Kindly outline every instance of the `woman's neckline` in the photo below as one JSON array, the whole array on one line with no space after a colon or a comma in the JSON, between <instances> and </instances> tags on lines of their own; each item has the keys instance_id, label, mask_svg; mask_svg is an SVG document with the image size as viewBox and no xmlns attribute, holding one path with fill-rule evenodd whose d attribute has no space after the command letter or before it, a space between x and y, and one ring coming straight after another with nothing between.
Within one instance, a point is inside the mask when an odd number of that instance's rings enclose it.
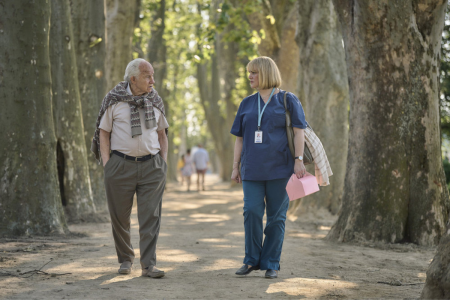
<instances>
[{"instance_id":1,"label":"woman's neckline","mask_svg":"<svg viewBox=\"0 0 450 300\"><path fill-rule=\"evenodd\" d=\"M280 93L281 91L281 89L280 88L276 88L276 89L273 95L274 96ZM262 96L258 90L257 95L259 92L261 100L265 103L267 102L266 100L265 102ZM269 95L270 97L270 92Z\"/></svg>"}]
</instances>

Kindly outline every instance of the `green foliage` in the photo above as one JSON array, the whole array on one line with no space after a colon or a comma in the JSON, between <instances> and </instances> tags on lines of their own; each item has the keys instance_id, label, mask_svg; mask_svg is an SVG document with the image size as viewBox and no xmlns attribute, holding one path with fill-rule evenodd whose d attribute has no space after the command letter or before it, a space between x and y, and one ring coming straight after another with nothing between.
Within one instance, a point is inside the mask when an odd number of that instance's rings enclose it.
<instances>
[{"instance_id":1,"label":"green foliage","mask_svg":"<svg viewBox=\"0 0 450 300\"><path fill-rule=\"evenodd\" d=\"M165 29L163 35L167 49L166 61L157 63L165 63L167 71L163 84L165 91L165 99L169 104L169 116L170 129L175 135L174 142L177 147L191 147L198 143L202 143L208 148L212 148L211 136L208 132L204 112L199 97L199 92L196 77L197 63L210 63L212 54L216 51L216 46L220 43L236 43L238 51L236 61L232 62L237 71L236 87L232 92L232 102L236 105L251 92L248 85L247 73L245 67L249 60L257 56L257 47L265 37L265 32L252 30L248 21L247 16L262 9L262 0L248 1L226 0L222 1L212 0L166 0L165 7ZM162 25L162 19L155 20L154 16L161 4L161 0L142 0L139 27L135 29L133 37L133 57L147 57L152 30ZM225 107L225 101L220 100L221 107ZM268 16L272 22L277 22L272 16Z\"/></svg>"},{"instance_id":2,"label":"green foliage","mask_svg":"<svg viewBox=\"0 0 450 300\"><path fill-rule=\"evenodd\" d=\"M234 42L239 45L238 59L250 59L257 56L257 47L264 33L263 30L259 33L251 29L249 22L247 20L247 15L257 11L259 8L258 3L261 1L236 1L235 6L230 1L226 0L216 9L211 8L211 5L205 5L203 11L209 13L209 19L201 26L199 44L204 56L210 56L210 51L214 51L213 45L217 38L221 38L221 42ZM222 34L220 37L218 34Z\"/></svg>"},{"instance_id":3,"label":"green foliage","mask_svg":"<svg viewBox=\"0 0 450 300\"><path fill-rule=\"evenodd\" d=\"M444 138L449 139L450 137L450 7L447 7L447 13L446 13L444 29L442 35L442 40L441 49L442 53L440 71L441 71L440 82L440 89L441 93L440 98L441 124L441 131Z\"/></svg>"},{"instance_id":4,"label":"green foliage","mask_svg":"<svg viewBox=\"0 0 450 300\"><path fill-rule=\"evenodd\" d=\"M167 74L163 84L166 94L165 99L169 104L168 119L171 131L174 135L174 143L177 148L176 153L199 143L205 144L205 148L213 148L207 129L204 114L199 101L197 83L195 77L196 73L195 56L198 52L197 49L198 37L196 33L198 24L203 21L197 12L197 0L166 0L165 23L165 30L163 34L167 49L166 61L157 63L165 63L167 68ZM139 28L135 29L133 37L133 56L146 58L148 54L148 42L150 41L152 28L161 25L162 19L153 20L153 15L159 8L160 0L142 0L142 7Z\"/></svg>"},{"instance_id":5,"label":"green foliage","mask_svg":"<svg viewBox=\"0 0 450 300\"><path fill-rule=\"evenodd\" d=\"M441 132L443 140L442 146L444 149L448 147L448 141L450 138L450 7L448 6L442 35L440 75L440 105L441 127ZM443 164L448 189L450 190L450 163L447 157L444 157ZM443 150L446 154L448 151Z\"/></svg>"},{"instance_id":6,"label":"green foliage","mask_svg":"<svg viewBox=\"0 0 450 300\"><path fill-rule=\"evenodd\" d=\"M450 163L448 159L446 157L443 161L444 172L446 177L446 180L447 186L450 182Z\"/></svg>"}]
</instances>

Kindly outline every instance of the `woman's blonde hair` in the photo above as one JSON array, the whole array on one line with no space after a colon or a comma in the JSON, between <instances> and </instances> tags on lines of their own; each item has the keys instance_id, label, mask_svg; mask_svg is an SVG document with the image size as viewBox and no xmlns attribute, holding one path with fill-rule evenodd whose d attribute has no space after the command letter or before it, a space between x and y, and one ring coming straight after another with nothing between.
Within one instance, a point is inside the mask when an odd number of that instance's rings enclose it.
<instances>
[{"instance_id":1,"label":"woman's blonde hair","mask_svg":"<svg viewBox=\"0 0 450 300\"><path fill-rule=\"evenodd\" d=\"M262 89L279 88L282 83L281 76L278 68L275 62L269 57L263 56L256 58L249 62L247 66L247 72L256 72L260 75L258 77L259 81L258 89Z\"/></svg>"}]
</instances>

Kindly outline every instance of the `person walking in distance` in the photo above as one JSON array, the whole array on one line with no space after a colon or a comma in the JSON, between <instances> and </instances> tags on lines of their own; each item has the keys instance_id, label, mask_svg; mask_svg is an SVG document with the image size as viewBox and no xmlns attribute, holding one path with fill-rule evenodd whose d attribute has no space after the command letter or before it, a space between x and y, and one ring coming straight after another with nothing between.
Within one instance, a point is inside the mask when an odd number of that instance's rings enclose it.
<instances>
[{"instance_id":1,"label":"person walking in distance","mask_svg":"<svg viewBox=\"0 0 450 300\"><path fill-rule=\"evenodd\" d=\"M206 173L209 161L209 157L208 153L203 147L201 144L198 144L198 150L194 153L193 157L193 161L195 165L197 174L197 190L200 191L200 182L201 184L203 192L205 189L204 183L205 177L205 173Z\"/></svg>"},{"instance_id":2,"label":"person walking in distance","mask_svg":"<svg viewBox=\"0 0 450 300\"><path fill-rule=\"evenodd\" d=\"M182 173L183 167L184 169L185 164L184 153L179 159L177 165L177 170L181 178L180 177L181 183L182 186L184 183L184 177Z\"/></svg>"},{"instance_id":3,"label":"person walking in distance","mask_svg":"<svg viewBox=\"0 0 450 300\"><path fill-rule=\"evenodd\" d=\"M191 154L190 156L191 150L189 149L188 148L184 157L185 163L185 164L182 171L182 175L185 177L187 185L187 189L188 193L190 191L191 177L191 176L193 172L192 159Z\"/></svg>"},{"instance_id":4,"label":"person walking in distance","mask_svg":"<svg viewBox=\"0 0 450 300\"><path fill-rule=\"evenodd\" d=\"M154 88L154 70L151 64L143 59L135 59L128 64L125 71L124 81L119 83L107 94L103 100L99 115L91 149L99 160L99 150L104 168L104 179L116 250L120 267L118 271L121 274L130 274L135 255L130 239L130 216L132 209L134 195L136 192L140 242L140 262L143 276L155 278L163 277L165 272L156 268L156 246L160 229L162 198L166 182L168 141L166 130L169 126L165 116L163 101Z\"/></svg>"},{"instance_id":5,"label":"person walking in distance","mask_svg":"<svg viewBox=\"0 0 450 300\"><path fill-rule=\"evenodd\" d=\"M236 275L246 275L255 270L266 270L265 278L276 278L280 269L280 258L284 238L286 214L289 206L289 199L285 188L288 181L294 172L298 178L303 177L306 171L303 163L304 137L304 130L307 126L303 109L299 101L295 95L279 89L281 85L281 78L278 68L273 60L268 57L258 57L250 62L247 66L251 88L257 89L257 93L247 97L241 102L230 132L236 136L233 169L231 179L243 184L244 202L245 255L242 267L236 271ZM287 108L290 113L294 130L295 162L290 153L285 126L286 122L284 98L286 92ZM263 218L265 210L267 214L266 226L263 231Z\"/></svg>"}]
</instances>

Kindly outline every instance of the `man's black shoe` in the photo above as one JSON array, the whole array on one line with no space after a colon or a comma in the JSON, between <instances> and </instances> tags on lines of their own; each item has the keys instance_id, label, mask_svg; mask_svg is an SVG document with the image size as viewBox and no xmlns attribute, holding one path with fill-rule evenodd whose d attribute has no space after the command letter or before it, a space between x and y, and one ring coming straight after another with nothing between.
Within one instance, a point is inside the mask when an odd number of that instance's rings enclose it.
<instances>
[{"instance_id":1,"label":"man's black shoe","mask_svg":"<svg viewBox=\"0 0 450 300\"><path fill-rule=\"evenodd\" d=\"M273 279L278 277L278 274L276 270L274 270L268 269L265 274L265 278Z\"/></svg>"},{"instance_id":2,"label":"man's black shoe","mask_svg":"<svg viewBox=\"0 0 450 300\"><path fill-rule=\"evenodd\" d=\"M241 267L241 268L237 270L235 274L238 275L246 275L248 274L254 270L259 270L260 268L259 266L255 266L249 267L249 265L245 264Z\"/></svg>"}]
</instances>

